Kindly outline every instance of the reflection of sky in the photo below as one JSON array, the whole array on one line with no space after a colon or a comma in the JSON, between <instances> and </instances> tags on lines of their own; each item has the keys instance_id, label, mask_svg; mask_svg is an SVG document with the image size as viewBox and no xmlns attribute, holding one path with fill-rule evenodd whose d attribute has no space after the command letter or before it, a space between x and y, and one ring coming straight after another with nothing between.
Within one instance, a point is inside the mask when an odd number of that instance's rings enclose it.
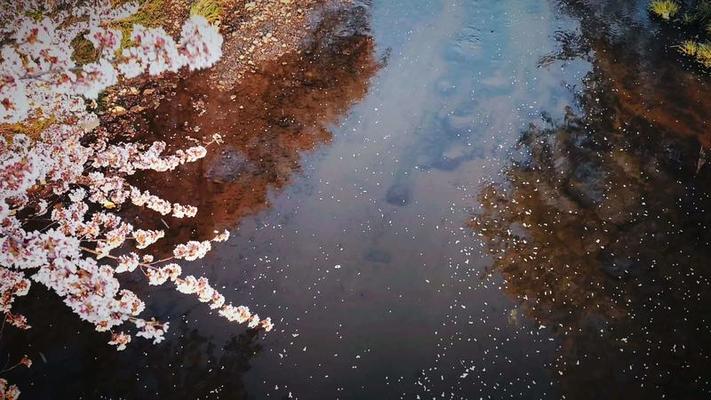
<instances>
[{"instance_id":1,"label":"reflection of sky","mask_svg":"<svg viewBox=\"0 0 711 400\"><path fill-rule=\"evenodd\" d=\"M554 31L575 29L575 23L557 18L547 2L487 2L377 1L372 8L374 33L379 54L387 55L387 65L372 82L370 93L334 130L334 143L306 158L304 176L282 194L276 195L271 210L243 222L232 249L221 252L217 266L240 254L242 270L218 278L227 286L246 280L250 283L240 285L286 333L270 336L247 381L255 390L272 392L275 385L306 397L339 395L345 398L391 398L401 393L422 392L431 385L459 396L489 393L481 383L513 387L543 398L551 389L531 382L549 382L544 366L552 348L544 332L521 335L520 329L530 329L523 318L509 315L510 301L494 288L483 285L480 278L487 263L471 245L469 234L463 231L478 179L495 179L501 162L523 127L546 111L559 118L574 95L566 84L577 85L590 66L579 61L539 69L539 58L555 50Z\"/></svg>"},{"instance_id":2,"label":"reflection of sky","mask_svg":"<svg viewBox=\"0 0 711 400\"><path fill-rule=\"evenodd\" d=\"M458 164L459 159L471 159L494 154L501 148L508 148L523 127L533 120L544 110L554 114L570 103L571 93L564 83L575 85L589 67L581 62L572 62L562 70L558 65L544 70L537 67L538 59L552 51L551 37L558 30L575 28L572 22L558 20L545 2L451 2L439 3L427 2L427 6L415 11L408 7L399 6L407 17L401 21L395 14L398 5L391 3L374 6L374 31L380 47L390 49L391 60L374 87L372 96L353 113L364 112L362 118L350 118L344 125L356 123L353 129L365 133L374 129L387 135L390 146L404 153L397 168L399 175L419 165L452 168ZM380 105L376 114L369 108Z\"/></svg>"}]
</instances>

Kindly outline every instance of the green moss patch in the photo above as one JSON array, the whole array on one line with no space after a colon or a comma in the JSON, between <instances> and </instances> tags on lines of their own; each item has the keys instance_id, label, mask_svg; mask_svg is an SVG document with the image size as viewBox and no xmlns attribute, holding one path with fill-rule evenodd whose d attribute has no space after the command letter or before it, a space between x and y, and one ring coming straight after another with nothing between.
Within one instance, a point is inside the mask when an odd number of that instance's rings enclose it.
<instances>
[{"instance_id":1,"label":"green moss patch","mask_svg":"<svg viewBox=\"0 0 711 400\"><path fill-rule=\"evenodd\" d=\"M141 25L145 27L156 27L163 26L166 22L166 13L165 8L166 4L166 0L139 0L139 10L134 14L126 18L116 21L112 24L116 29L120 29L122 33L122 38L121 45L119 49L119 53L125 48L132 46L131 35L135 24Z\"/></svg>"},{"instance_id":2,"label":"green moss patch","mask_svg":"<svg viewBox=\"0 0 711 400\"><path fill-rule=\"evenodd\" d=\"M197 15L205 17L209 22L214 24L220 22L222 14L222 6L220 0L198 0L190 7L190 16Z\"/></svg>"}]
</instances>

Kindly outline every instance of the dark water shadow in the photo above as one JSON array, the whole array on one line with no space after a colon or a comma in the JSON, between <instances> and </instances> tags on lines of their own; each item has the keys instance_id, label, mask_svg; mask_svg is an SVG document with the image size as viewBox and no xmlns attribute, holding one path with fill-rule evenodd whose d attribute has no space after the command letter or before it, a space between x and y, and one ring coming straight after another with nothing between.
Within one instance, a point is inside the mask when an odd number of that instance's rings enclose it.
<instances>
[{"instance_id":1,"label":"dark water shadow","mask_svg":"<svg viewBox=\"0 0 711 400\"><path fill-rule=\"evenodd\" d=\"M21 388L23 398L36 399L90 399L105 398L118 399L177 398L194 399L227 397L237 399L248 398L247 390L241 376L250 369L250 361L261 352L260 338L257 331L251 330L234 335L225 342L218 342L183 324L173 322L171 335L173 339L159 345L153 346L147 342L132 343L124 352L117 352L107 347L105 338L73 322L65 322L74 315L58 311L54 324L36 323L31 330L19 337L11 335L7 338L8 342L21 347L22 351L31 355L34 361L31 369L14 371L7 377Z\"/></svg>"}]
</instances>

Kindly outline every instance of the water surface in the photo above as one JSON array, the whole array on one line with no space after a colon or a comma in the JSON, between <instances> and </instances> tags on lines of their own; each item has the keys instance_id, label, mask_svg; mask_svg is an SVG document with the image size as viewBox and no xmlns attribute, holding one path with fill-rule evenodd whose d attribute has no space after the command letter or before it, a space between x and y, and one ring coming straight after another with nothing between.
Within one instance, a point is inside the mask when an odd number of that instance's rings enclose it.
<instances>
[{"instance_id":1,"label":"water surface","mask_svg":"<svg viewBox=\"0 0 711 400\"><path fill-rule=\"evenodd\" d=\"M303 399L502 398L703 398L710 395L709 226L709 169L702 149L708 144L708 79L684 63L663 43L678 33L664 31L646 15L646 1L478 1L374 0L343 8L327 7L313 19L314 31L302 54L285 56L225 94L210 90L198 76L189 78L145 122L155 136L178 139L190 128L222 133L227 143L198 165L182 168L176 177L145 176L138 182L172 200L200 206L197 222L168 221L178 234L167 243L211 236L213 229L231 229L233 239L187 269L206 275L235 303L242 303L275 321L277 329L266 335L228 325L199 304L164 289L149 290L151 312L170 320L173 333L160 347L136 342L124 353L114 353L84 325L67 316L66 329L57 334L38 329L30 332L31 347L48 359L17 379L28 398L299 398ZM155 217L125 210L136 223L161 225Z\"/></svg>"}]
</instances>

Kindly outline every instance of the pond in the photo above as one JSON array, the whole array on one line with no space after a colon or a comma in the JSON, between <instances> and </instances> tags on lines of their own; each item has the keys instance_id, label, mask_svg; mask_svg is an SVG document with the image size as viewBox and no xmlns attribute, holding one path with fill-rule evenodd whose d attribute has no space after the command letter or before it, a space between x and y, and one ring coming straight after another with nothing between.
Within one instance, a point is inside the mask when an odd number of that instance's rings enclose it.
<instances>
[{"instance_id":1,"label":"pond","mask_svg":"<svg viewBox=\"0 0 711 400\"><path fill-rule=\"evenodd\" d=\"M668 45L679 33L650 20L646 1L538 0L497 1L355 0L346 6L325 6L313 18L303 53L284 55L224 93L205 85L204 73L187 78L143 121L155 136L176 140L190 127L223 134L226 143L200 163L182 168L176 176L144 175L136 183L174 201L196 205L200 210L196 222L163 221L128 210L125 216L149 225L171 224L177 234L165 243L210 237L214 230L229 229L233 237L202 260L184 268L206 276L232 301L271 318L277 327L270 333L248 331L215 318L206 306L166 289L139 289L153 314L172 323L167 341L157 346L139 342L118 354L51 296L42 295L41 312L57 314L62 326L37 326L23 339L9 335L10 344L27 340L32 352L43 354L31 370L12 376L27 398L394 399L398 398L499 399L707 398L711 396L711 196L711 173L705 153L711 142L709 78L681 60Z\"/></svg>"}]
</instances>

